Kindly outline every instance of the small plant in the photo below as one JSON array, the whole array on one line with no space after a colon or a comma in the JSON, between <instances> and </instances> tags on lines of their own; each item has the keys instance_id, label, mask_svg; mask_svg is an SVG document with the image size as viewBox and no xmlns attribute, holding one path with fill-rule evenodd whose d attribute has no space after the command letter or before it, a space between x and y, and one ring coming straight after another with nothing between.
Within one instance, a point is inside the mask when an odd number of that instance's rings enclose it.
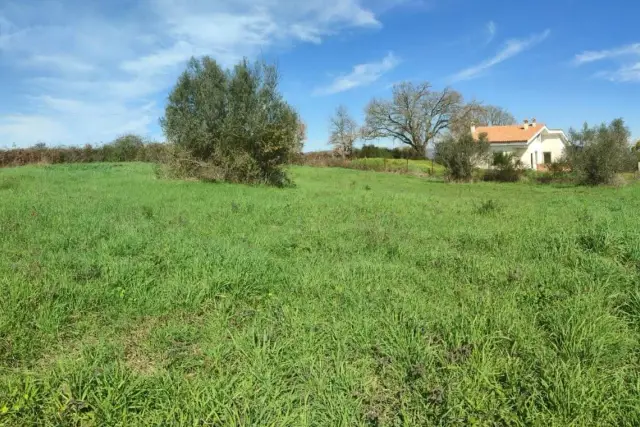
<instances>
[{"instance_id":1,"label":"small plant","mask_svg":"<svg viewBox=\"0 0 640 427\"><path fill-rule=\"evenodd\" d=\"M152 219L154 216L153 208L149 206L145 205L144 204L141 209L143 217L147 219Z\"/></svg>"},{"instance_id":2,"label":"small plant","mask_svg":"<svg viewBox=\"0 0 640 427\"><path fill-rule=\"evenodd\" d=\"M476 207L475 212L482 215L486 215L498 211L500 208L498 202L492 199L489 199L482 202Z\"/></svg>"},{"instance_id":3,"label":"small plant","mask_svg":"<svg viewBox=\"0 0 640 427\"><path fill-rule=\"evenodd\" d=\"M0 190L8 190L16 188L18 185L18 180L14 178L6 177L2 177L4 178L0 178Z\"/></svg>"}]
</instances>

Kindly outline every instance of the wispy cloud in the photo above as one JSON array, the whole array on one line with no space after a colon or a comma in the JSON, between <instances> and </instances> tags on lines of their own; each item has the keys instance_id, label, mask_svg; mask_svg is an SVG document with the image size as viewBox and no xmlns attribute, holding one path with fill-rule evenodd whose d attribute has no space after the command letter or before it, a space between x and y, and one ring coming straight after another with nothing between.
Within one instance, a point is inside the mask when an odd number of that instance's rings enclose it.
<instances>
[{"instance_id":1,"label":"wispy cloud","mask_svg":"<svg viewBox=\"0 0 640 427\"><path fill-rule=\"evenodd\" d=\"M491 68L531 48L540 43L549 37L551 31L548 29L541 33L533 35L525 39L515 39L507 41L504 47L494 56L476 65L463 70L450 77L450 81L455 81L470 80L478 77Z\"/></svg>"},{"instance_id":2,"label":"wispy cloud","mask_svg":"<svg viewBox=\"0 0 640 427\"><path fill-rule=\"evenodd\" d=\"M40 67L46 67L49 71L53 70L57 72L70 73L84 73L92 71L96 69L93 65L68 55L48 55L38 54L28 58L25 62L26 66L37 68Z\"/></svg>"},{"instance_id":3,"label":"wispy cloud","mask_svg":"<svg viewBox=\"0 0 640 427\"><path fill-rule=\"evenodd\" d=\"M497 27L494 21L490 21L487 25L486 27L487 35L487 39L486 44L487 44L491 43L494 39L497 33Z\"/></svg>"},{"instance_id":4,"label":"wispy cloud","mask_svg":"<svg viewBox=\"0 0 640 427\"><path fill-rule=\"evenodd\" d=\"M579 65L613 58L636 55L640 57L640 43L636 43L612 49L596 51L586 51L576 55L574 59L574 64Z\"/></svg>"},{"instance_id":5,"label":"wispy cloud","mask_svg":"<svg viewBox=\"0 0 640 427\"><path fill-rule=\"evenodd\" d=\"M638 63L623 66L618 69L614 71L601 71L595 74L595 77L603 78L613 82L627 83L632 82L640 82L640 62L636 62Z\"/></svg>"},{"instance_id":6,"label":"wispy cloud","mask_svg":"<svg viewBox=\"0 0 640 427\"><path fill-rule=\"evenodd\" d=\"M121 132L132 131L148 135L158 131L157 119L162 113L161 101L190 56L211 55L227 67L244 56L252 57L271 50L303 43L321 43L326 39L347 30L362 28L375 29L381 26L376 12L409 0L309 0L305 2L262 0L218 0L214 1L146 0L120 15L110 2L97 3L93 8L77 8L71 0L59 0L35 5L18 0L0 1L0 67L4 80L9 75L13 98L5 101L11 104L12 114L0 116L0 143L28 145L40 140L54 144L77 144L109 140ZM366 77L376 71L360 70Z\"/></svg>"},{"instance_id":7,"label":"wispy cloud","mask_svg":"<svg viewBox=\"0 0 640 427\"><path fill-rule=\"evenodd\" d=\"M366 86L372 84L385 74L396 67L400 61L391 51L380 61L355 65L350 73L341 75L335 78L333 82L326 86L318 88L314 91L314 95L329 95L338 93L353 89L357 87Z\"/></svg>"},{"instance_id":8,"label":"wispy cloud","mask_svg":"<svg viewBox=\"0 0 640 427\"><path fill-rule=\"evenodd\" d=\"M595 77L605 79L614 82L640 82L640 42L611 49L595 51L586 51L576 55L574 58L574 64L580 66L585 64L603 61L611 61L618 60L618 68L615 70L604 70L596 73ZM622 64L620 60L626 61Z\"/></svg>"}]
</instances>

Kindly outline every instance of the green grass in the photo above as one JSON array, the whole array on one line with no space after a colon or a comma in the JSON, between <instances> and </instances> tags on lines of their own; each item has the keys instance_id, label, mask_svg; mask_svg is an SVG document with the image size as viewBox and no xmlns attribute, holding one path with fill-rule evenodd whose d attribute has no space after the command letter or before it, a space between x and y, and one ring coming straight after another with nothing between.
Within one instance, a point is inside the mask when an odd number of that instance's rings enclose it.
<instances>
[{"instance_id":1,"label":"green grass","mask_svg":"<svg viewBox=\"0 0 640 427\"><path fill-rule=\"evenodd\" d=\"M431 160L414 160L396 159L370 158L352 159L353 164L361 164L373 169L380 170L380 171L384 170L392 172L408 172L418 174L430 174L441 175L444 173L444 167L436 163L432 164Z\"/></svg>"},{"instance_id":2,"label":"green grass","mask_svg":"<svg viewBox=\"0 0 640 427\"><path fill-rule=\"evenodd\" d=\"M269 425L280 426L389 425L640 425L640 185L620 188L562 188L521 184L443 184L414 177L343 169L298 167L291 170L298 187L286 189L156 180L149 164L101 164L0 169L0 425Z\"/></svg>"}]
</instances>

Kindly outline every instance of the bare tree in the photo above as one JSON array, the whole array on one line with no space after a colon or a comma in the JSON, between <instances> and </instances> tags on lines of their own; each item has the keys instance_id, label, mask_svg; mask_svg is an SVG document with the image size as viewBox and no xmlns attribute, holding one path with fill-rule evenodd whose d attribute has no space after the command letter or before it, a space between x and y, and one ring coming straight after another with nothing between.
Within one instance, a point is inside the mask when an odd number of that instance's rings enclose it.
<instances>
[{"instance_id":1,"label":"bare tree","mask_svg":"<svg viewBox=\"0 0 640 427\"><path fill-rule=\"evenodd\" d=\"M462 95L448 87L441 91L433 91L430 84L426 82L416 84L404 82L393 86L393 97L392 101L375 99L370 102L366 109L366 121L362 136L367 139L388 138L398 141L411 147L418 152L426 156L426 149L437 137L449 127L451 121L457 114L462 104Z\"/></svg>"},{"instance_id":2,"label":"bare tree","mask_svg":"<svg viewBox=\"0 0 640 427\"><path fill-rule=\"evenodd\" d=\"M453 137L458 139L470 133L472 125L484 125L486 118L486 110L484 106L477 102L473 101L461 106L457 111L454 117L452 117L449 127L449 132Z\"/></svg>"},{"instance_id":3,"label":"bare tree","mask_svg":"<svg viewBox=\"0 0 640 427\"><path fill-rule=\"evenodd\" d=\"M484 120L480 124L491 126L495 126L512 125L517 123L515 118L510 112L503 108L489 105L489 106L484 107L485 112L484 115Z\"/></svg>"},{"instance_id":4,"label":"bare tree","mask_svg":"<svg viewBox=\"0 0 640 427\"><path fill-rule=\"evenodd\" d=\"M451 121L449 130L457 139L468 133L469 133L472 125L481 126L494 126L511 125L517 123L512 114L500 107L489 105L486 106L474 101L460 107L456 115Z\"/></svg>"},{"instance_id":5,"label":"bare tree","mask_svg":"<svg viewBox=\"0 0 640 427\"><path fill-rule=\"evenodd\" d=\"M334 151L343 157L342 158L351 156L354 144L358 137L359 132L357 124L354 119L350 116L347 109L343 104L337 107L334 115L330 119L330 139L329 143L334 146Z\"/></svg>"}]
</instances>

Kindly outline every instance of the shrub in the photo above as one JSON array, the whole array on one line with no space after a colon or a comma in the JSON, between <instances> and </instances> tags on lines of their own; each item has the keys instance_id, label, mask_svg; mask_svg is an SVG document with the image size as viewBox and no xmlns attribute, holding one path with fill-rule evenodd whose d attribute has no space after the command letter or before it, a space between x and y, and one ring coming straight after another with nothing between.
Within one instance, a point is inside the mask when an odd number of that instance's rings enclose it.
<instances>
[{"instance_id":1,"label":"shrub","mask_svg":"<svg viewBox=\"0 0 640 427\"><path fill-rule=\"evenodd\" d=\"M547 172L539 173L536 174L535 179L538 183L546 184L555 183L571 183L575 181L575 176L567 159L564 158L547 165Z\"/></svg>"},{"instance_id":2,"label":"shrub","mask_svg":"<svg viewBox=\"0 0 640 427\"><path fill-rule=\"evenodd\" d=\"M577 172L580 183L587 185L609 184L614 182L617 174L627 169L632 162L632 153L628 144L630 136L630 132L621 118L612 121L609 125L603 124L598 127L589 128L586 122L581 131L570 130L570 144L566 150L573 169Z\"/></svg>"},{"instance_id":3,"label":"shrub","mask_svg":"<svg viewBox=\"0 0 640 427\"><path fill-rule=\"evenodd\" d=\"M519 181L524 173L524 166L521 160L512 153L507 153L497 152L493 154L492 165L493 169L487 171L484 176L483 179L487 181L511 182L515 182Z\"/></svg>"},{"instance_id":4,"label":"shrub","mask_svg":"<svg viewBox=\"0 0 640 427\"><path fill-rule=\"evenodd\" d=\"M478 141L469 133L457 138L449 136L436 144L435 149L436 160L445 167L447 179L457 181L470 181L473 177L473 173L476 166L481 163L486 162L489 151L489 144L485 134L481 134Z\"/></svg>"},{"instance_id":5,"label":"shrub","mask_svg":"<svg viewBox=\"0 0 640 427\"><path fill-rule=\"evenodd\" d=\"M162 157L167 144L151 142L147 144L140 136L129 134L118 138L110 143L97 147L87 144L83 147L47 147L41 143L29 148L22 149L0 150L0 167L20 166L28 164L44 163L49 164L72 163L113 162L139 161L156 162Z\"/></svg>"},{"instance_id":6,"label":"shrub","mask_svg":"<svg viewBox=\"0 0 640 427\"><path fill-rule=\"evenodd\" d=\"M423 160L424 160L424 154L417 151L410 147L396 147L392 149L385 147L380 147L373 145L365 145L358 149L353 148L352 157L357 158L377 158Z\"/></svg>"},{"instance_id":7,"label":"shrub","mask_svg":"<svg viewBox=\"0 0 640 427\"><path fill-rule=\"evenodd\" d=\"M278 75L275 67L260 63L251 65L244 59L231 70L226 72L211 58L205 57L199 60L192 58L169 96L169 100L161 125L170 143L176 145L179 161L175 157L166 167L180 166L171 173L177 176L187 162L183 155L189 156L196 167L188 169L190 173L211 172L210 177L227 181L251 183L266 183L278 186L287 185L289 181L282 167L300 150L301 139L304 135L297 113L282 98L278 90Z\"/></svg>"}]
</instances>

